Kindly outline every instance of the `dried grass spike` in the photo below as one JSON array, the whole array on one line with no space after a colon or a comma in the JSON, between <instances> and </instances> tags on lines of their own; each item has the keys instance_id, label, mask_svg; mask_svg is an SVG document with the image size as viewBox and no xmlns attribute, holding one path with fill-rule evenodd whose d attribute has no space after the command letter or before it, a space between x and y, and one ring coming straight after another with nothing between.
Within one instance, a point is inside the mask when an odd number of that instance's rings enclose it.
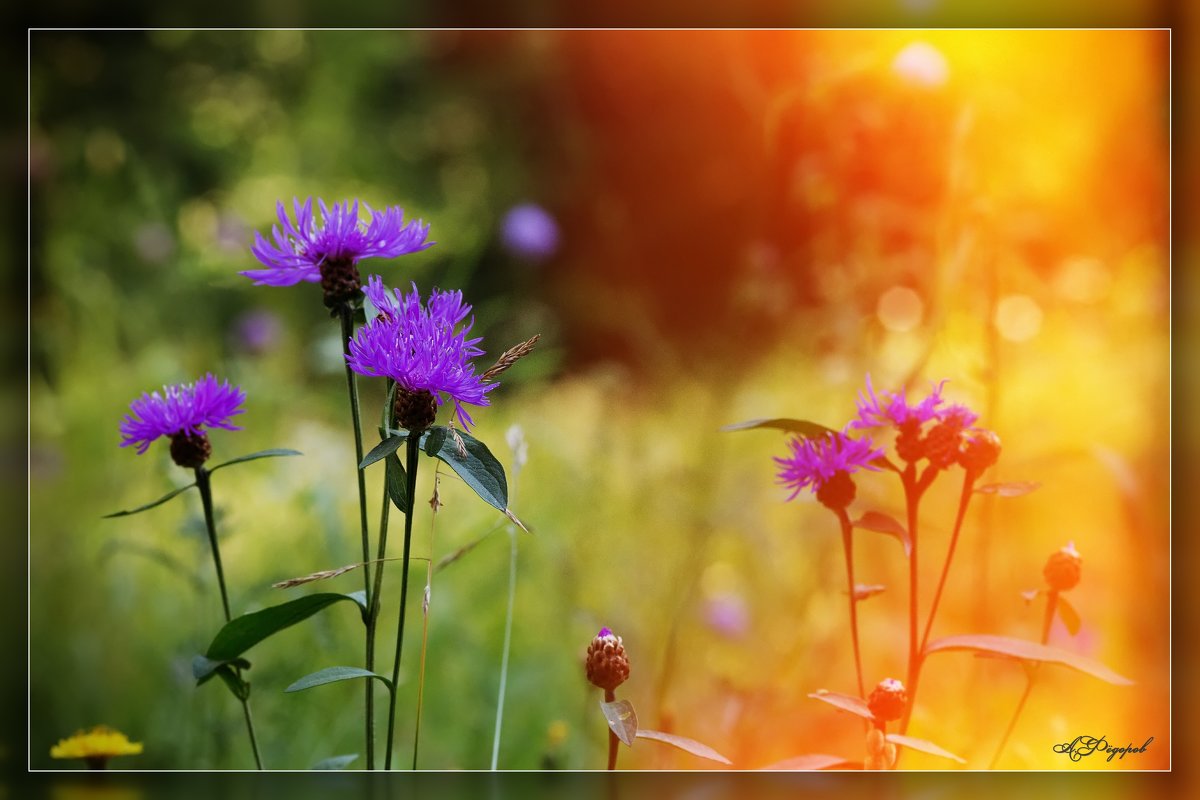
<instances>
[{"instance_id":1,"label":"dried grass spike","mask_svg":"<svg viewBox=\"0 0 1200 800\"><path fill-rule=\"evenodd\" d=\"M491 381L515 364L518 360L530 354L540 339L540 334L535 334L533 337L505 351L499 358L496 363L481 375L481 380L485 382Z\"/></svg>"}]
</instances>

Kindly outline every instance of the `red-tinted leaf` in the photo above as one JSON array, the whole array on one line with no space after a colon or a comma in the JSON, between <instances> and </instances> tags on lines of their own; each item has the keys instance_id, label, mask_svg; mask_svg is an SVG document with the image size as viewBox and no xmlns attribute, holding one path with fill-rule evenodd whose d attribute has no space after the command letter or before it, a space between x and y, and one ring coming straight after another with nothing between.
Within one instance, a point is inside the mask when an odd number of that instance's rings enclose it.
<instances>
[{"instance_id":1,"label":"red-tinted leaf","mask_svg":"<svg viewBox=\"0 0 1200 800\"><path fill-rule=\"evenodd\" d=\"M851 769L861 769L863 765L859 762L853 762L839 756L823 754L807 754L786 759L760 768L761 770L774 771L808 771L838 768Z\"/></svg>"},{"instance_id":2,"label":"red-tinted leaf","mask_svg":"<svg viewBox=\"0 0 1200 800\"><path fill-rule=\"evenodd\" d=\"M1056 607L1058 615L1072 636L1078 635L1081 625L1081 620L1077 611L1060 593L1057 599Z\"/></svg>"},{"instance_id":3,"label":"red-tinted leaf","mask_svg":"<svg viewBox=\"0 0 1200 800\"><path fill-rule=\"evenodd\" d=\"M995 494L1002 497L1015 497L1025 495L1039 488L1041 484L1039 482L1023 481L1009 482L988 484L975 488L975 492L983 494Z\"/></svg>"},{"instance_id":4,"label":"red-tinted leaf","mask_svg":"<svg viewBox=\"0 0 1200 800\"><path fill-rule=\"evenodd\" d=\"M675 747L696 756L728 765L733 764L727 758L708 746L689 738L653 730L639 729L635 734L637 738L643 738L661 742Z\"/></svg>"},{"instance_id":5,"label":"red-tinted leaf","mask_svg":"<svg viewBox=\"0 0 1200 800\"><path fill-rule=\"evenodd\" d=\"M1029 661L1061 664L1114 685L1133 685L1133 681L1120 675L1097 661L1067 650L1020 639L994 635L978 634L951 636L931 642L925 649L925 655L940 651L963 650L997 654Z\"/></svg>"},{"instance_id":6,"label":"red-tinted leaf","mask_svg":"<svg viewBox=\"0 0 1200 800\"><path fill-rule=\"evenodd\" d=\"M808 695L811 698L820 700L838 708L869 720L873 720L874 718L865 701L857 697L821 689Z\"/></svg>"},{"instance_id":7,"label":"red-tinted leaf","mask_svg":"<svg viewBox=\"0 0 1200 800\"><path fill-rule=\"evenodd\" d=\"M891 743L936 756L952 760L963 764L967 763L964 759L928 741L913 737L893 733L886 735L886 739Z\"/></svg>"},{"instance_id":8,"label":"red-tinted leaf","mask_svg":"<svg viewBox=\"0 0 1200 800\"><path fill-rule=\"evenodd\" d=\"M860 601L884 592L886 589L886 585L877 585L855 584L854 595L855 600Z\"/></svg>"},{"instance_id":9,"label":"red-tinted leaf","mask_svg":"<svg viewBox=\"0 0 1200 800\"><path fill-rule=\"evenodd\" d=\"M610 728L625 745L632 746L633 741L638 732L637 716L631 703L627 699L611 702L601 701L600 705Z\"/></svg>"},{"instance_id":10,"label":"red-tinted leaf","mask_svg":"<svg viewBox=\"0 0 1200 800\"><path fill-rule=\"evenodd\" d=\"M873 511L868 511L852 523L856 527L892 536L898 539L904 547L906 556L911 555L911 540L906 529L900 522L885 514Z\"/></svg>"},{"instance_id":11,"label":"red-tinted leaf","mask_svg":"<svg viewBox=\"0 0 1200 800\"><path fill-rule=\"evenodd\" d=\"M1031 603L1042 593L1042 589L1033 589L1031 590L1022 591L1020 594L1027 604Z\"/></svg>"}]
</instances>

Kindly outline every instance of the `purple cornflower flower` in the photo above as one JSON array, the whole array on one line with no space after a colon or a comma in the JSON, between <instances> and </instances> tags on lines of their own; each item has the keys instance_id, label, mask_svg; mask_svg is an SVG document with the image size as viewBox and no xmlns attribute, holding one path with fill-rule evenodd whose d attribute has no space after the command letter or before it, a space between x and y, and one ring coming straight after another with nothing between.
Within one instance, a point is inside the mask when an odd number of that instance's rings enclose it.
<instances>
[{"instance_id":1,"label":"purple cornflower flower","mask_svg":"<svg viewBox=\"0 0 1200 800\"><path fill-rule=\"evenodd\" d=\"M405 223L402 209L398 205L376 212L364 203L363 207L370 216L369 221L359 219L359 201L335 203L330 209L321 198L317 200L322 216L321 227L316 226L310 197L302 206L297 198L293 200L294 220L289 217L283 203L278 203L277 212L280 225L272 228L274 246L256 231L252 254L268 268L241 272L259 285L288 286L304 281L321 283L329 306L333 306L357 295L362 284L356 265L360 259L374 257L391 258L419 251L434 244L425 240L430 227L418 220Z\"/></svg>"},{"instance_id":2,"label":"purple cornflower flower","mask_svg":"<svg viewBox=\"0 0 1200 800\"><path fill-rule=\"evenodd\" d=\"M461 423L468 429L474 423L462 404L489 406L486 395L499 384L492 382L486 383L469 360L484 354L477 346L481 338L467 339L474 320L462 325L472 307L463 303L461 292L433 290L426 304L422 305L419 292L414 283L412 292L406 295L398 289L388 290L379 276L370 276L365 292L380 314L361 328L350 342L347 364L361 375L391 377L397 384L396 408L398 421L409 430L423 429L431 424L437 411L432 402L442 405L449 398ZM419 404L415 398L425 398Z\"/></svg>"},{"instance_id":3,"label":"purple cornflower flower","mask_svg":"<svg viewBox=\"0 0 1200 800\"><path fill-rule=\"evenodd\" d=\"M501 224L502 241L507 249L515 255L535 261L541 261L551 256L556 252L559 242L559 230L556 220L544 209L535 203L526 203L512 207L505 215Z\"/></svg>"},{"instance_id":4,"label":"purple cornflower flower","mask_svg":"<svg viewBox=\"0 0 1200 800\"><path fill-rule=\"evenodd\" d=\"M119 425L123 439L121 447L136 445L138 454L143 454L154 440L162 436L172 438L171 455L180 466L199 467L212 451L204 431L204 427L217 427L229 430L241 430L229 422L230 418L244 412L240 407L245 399L245 391L227 381L219 383L211 373L193 383L164 386L162 396L156 391L142 396L130 404L131 414L125 416Z\"/></svg>"},{"instance_id":5,"label":"purple cornflower flower","mask_svg":"<svg viewBox=\"0 0 1200 800\"><path fill-rule=\"evenodd\" d=\"M856 404L858 409L858 418L851 421L847 426L847 430L870 428L891 424L898 427L915 422L919 425L936 418L940 419L941 412L938 408L944 401L940 394L946 381L937 384L930 395L915 405L910 405L906 399L906 393L903 389L898 393L883 392L883 401L876 395L869 373L866 378L867 387L865 393L860 393Z\"/></svg>"},{"instance_id":6,"label":"purple cornflower flower","mask_svg":"<svg viewBox=\"0 0 1200 800\"><path fill-rule=\"evenodd\" d=\"M884 455L882 448L876 448L868 438L857 439L842 433L833 433L820 437L796 437L788 441L792 452L786 457L774 459L779 466L778 477L781 484L794 489L788 500L794 499L804 487L809 487L823 503L833 502L843 509L853 498L853 483L846 489L850 474L859 469L878 470L871 462ZM827 497L825 490L829 485L838 497Z\"/></svg>"}]
</instances>

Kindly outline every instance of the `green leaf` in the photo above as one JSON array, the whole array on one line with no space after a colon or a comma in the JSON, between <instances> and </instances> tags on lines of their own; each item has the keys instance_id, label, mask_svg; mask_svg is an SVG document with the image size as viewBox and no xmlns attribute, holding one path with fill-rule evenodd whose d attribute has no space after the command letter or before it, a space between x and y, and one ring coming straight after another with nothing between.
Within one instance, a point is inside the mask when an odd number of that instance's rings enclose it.
<instances>
[{"instance_id":1,"label":"green leaf","mask_svg":"<svg viewBox=\"0 0 1200 800\"><path fill-rule=\"evenodd\" d=\"M900 522L885 514L874 511L867 511L857 520L851 523L856 527L895 537L900 541L904 548L906 557L911 557L912 542L908 532Z\"/></svg>"},{"instance_id":2,"label":"green leaf","mask_svg":"<svg viewBox=\"0 0 1200 800\"><path fill-rule=\"evenodd\" d=\"M113 518L136 514L162 504L166 502L185 491L196 486L194 482L183 487L176 489L154 501L130 510L125 510L105 515L101 518Z\"/></svg>"},{"instance_id":3,"label":"green leaf","mask_svg":"<svg viewBox=\"0 0 1200 800\"><path fill-rule=\"evenodd\" d=\"M423 444L426 453L447 463L483 500L502 512L506 511L508 498L506 478L502 465L491 453L485 444L469 434L459 431L450 431L447 427L439 426L429 430Z\"/></svg>"},{"instance_id":4,"label":"green leaf","mask_svg":"<svg viewBox=\"0 0 1200 800\"><path fill-rule=\"evenodd\" d=\"M632 705L627 699L610 702L601 701L600 704L609 727L622 743L628 746L632 746L633 741L638 732L637 715Z\"/></svg>"},{"instance_id":5,"label":"green leaf","mask_svg":"<svg viewBox=\"0 0 1200 800\"><path fill-rule=\"evenodd\" d=\"M357 603L364 615L368 612L366 598L366 589L348 593L345 596Z\"/></svg>"},{"instance_id":6,"label":"green leaf","mask_svg":"<svg viewBox=\"0 0 1200 800\"><path fill-rule=\"evenodd\" d=\"M250 687L249 683L243 680L227 663L218 668L215 672L223 681L238 700L248 700L250 692Z\"/></svg>"},{"instance_id":7,"label":"green leaf","mask_svg":"<svg viewBox=\"0 0 1200 800\"><path fill-rule=\"evenodd\" d=\"M1114 685L1133 685L1134 681L1120 675L1097 661L1067 650L1020 639L995 635L977 634L951 636L931 642L924 650L925 655L940 651L965 650L1016 658L1029 661L1061 664Z\"/></svg>"},{"instance_id":8,"label":"green leaf","mask_svg":"<svg viewBox=\"0 0 1200 800\"><path fill-rule=\"evenodd\" d=\"M993 494L1003 497L1015 497L1024 495L1030 493L1040 487L1041 483L1035 482L1024 481L1020 482L992 483L981 486L974 489L975 493L988 494Z\"/></svg>"},{"instance_id":9,"label":"green leaf","mask_svg":"<svg viewBox=\"0 0 1200 800\"><path fill-rule=\"evenodd\" d=\"M359 465L359 469L364 469L368 466L394 453L408 438L408 433L405 431L400 434L395 434L391 435L373 448L363 459Z\"/></svg>"},{"instance_id":10,"label":"green leaf","mask_svg":"<svg viewBox=\"0 0 1200 800\"><path fill-rule=\"evenodd\" d=\"M295 692L334 682L363 678L374 678L380 680L391 690L392 686L390 679L376 673L361 668L340 666L335 666L322 669L306 676L289 685L284 692Z\"/></svg>"},{"instance_id":11,"label":"green leaf","mask_svg":"<svg viewBox=\"0 0 1200 800\"><path fill-rule=\"evenodd\" d=\"M638 729L634 735L638 738L642 738L661 742L675 747L696 756L728 765L733 765L727 758L708 746L689 738L654 730Z\"/></svg>"},{"instance_id":12,"label":"green leaf","mask_svg":"<svg viewBox=\"0 0 1200 800\"><path fill-rule=\"evenodd\" d=\"M317 593L235 618L224 626L212 641L205 655L208 659L216 661L230 661L242 655L245 651L274 634L303 620L336 602L355 599L346 594L328 593Z\"/></svg>"},{"instance_id":13,"label":"green leaf","mask_svg":"<svg viewBox=\"0 0 1200 800\"><path fill-rule=\"evenodd\" d=\"M822 701L868 720L873 720L874 718L865 701L857 697L821 689L807 696Z\"/></svg>"},{"instance_id":14,"label":"green leaf","mask_svg":"<svg viewBox=\"0 0 1200 800\"><path fill-rule=\"evenodd\" d=\"M756 419L724 426L719 430L727 432L767 428L780 430L798 435L804 438L814 438L837 433L837 431L815 422L785 418L773 418L769 419Z\"/></svg>"},{"instance_id":15,"label":"green leaf","mask_svg":"<svg viewBox=\"0 0 1200 800\"><path fill-rule=\"evenodd\" d=\"M327 758L320 761L313 765L312 770L343 770L358 758L358 754L348 754Z\"/></svg>"},{"instance_id":16,"label":"green leaf","mask_svg":"<svg viewBox=\"0 0 1200 800\"><path fill-rule=\"evenodd\" d=\"M227 466L264 458L303 455L299 450L281 448L260 451L232 459L215 466L208 469L208 472L211 473Z\"/></svg>"},{"instance_id":17,"label":"green leaf","mask_svg":"<svg viewBox=\"0 0 1200 800\"><path fill-rule=\"evenodd\" d=\"M789 771L793 770L804 771L821 770L840 767L845 768L862 768L861 762L852 762L842 757L824 754L806 754L786 759L760 768L761 770L776 771Z\"/></svg>"},{"instance_id":18,"label":"green leaf","mask_svg":"<svg viewBox=\"0 0 1200 800\"><path fill-rule=\"evenodd\" d=\"M408 509L407 486L406 472L398 456L393 453L388 456L385 465L387 490L393 505L403 513L407 514Z\"/></svg>"},{"instance_id":19,"label":"green leaf","mask_svg":"<svg viewBox=\"0 0 1200 800\"><path fill-rule=\"evenodd\" d=\"M885 737L887 741L897 745L961 763L966 764L966 760L932 743L922 739L893 733L888 733Z\"/></svg>"},{"instance_id":20,"label":"green leaf","mask_svg":"<svg viewBox=\"0 0 1200 800\"><path fill-rule=\"evenodd\" d=\"M251 663L243 658L239 658L224 660L213 660L202 655L198 655L193 658L192 666L193 676L197 681L197 685L201 685L211 679L219 668L225 665L235 666L241 669L250 669Z\"/></svg>"},{"instance_id":21,"label":"green leaf","mask_svg":"<svg viewBox=\"0 0 1200 800\"><path fill-rule=\"evenodd\" d=\"M1057 598L1056 608L1058 615L1072 636L1077 635L1081 627L1081 619L1077 611L1060 593Z\"/></svg>"}]
</instances>

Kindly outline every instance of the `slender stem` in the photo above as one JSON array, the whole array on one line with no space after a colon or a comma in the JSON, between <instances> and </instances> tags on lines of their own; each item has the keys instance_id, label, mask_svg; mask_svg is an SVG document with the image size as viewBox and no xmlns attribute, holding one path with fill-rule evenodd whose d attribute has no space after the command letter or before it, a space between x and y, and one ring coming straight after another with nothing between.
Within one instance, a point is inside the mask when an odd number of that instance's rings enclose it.
<instances>
[{"instance_id":1,"label":"slender stem","mask_svg":"<svg viewBox=\"0 0 1200 800\"><path fill-rule=\"evenodd\" d=\"M418 690L413 749L413 770L416 771L423 709L423 697L425 682L425 672L428 641L429 619L433 565L432 557L433 551L434 532L440 499L439 492L440 478L439 474L440 462L436 462L435 466L433 495L430 503L432 510L430 529L429 552L430 556L426 561L426 583L422 602L423 624L418 683Z\"/></svg>"},{"instance_id":2,"label":"slender stem","mask_svg":"<svg viewBox=\"0 0 1200 800\"><path fill-rule=\"evenodd\" d=\"M607 770L614 771L616 767L619 740L615 733L610 728L608 732L609 740L609 748L608 755ZM611 690L605 690L605 702L611 703L615 701L615 693Z\"/></svg>"},{"instance_id":3,"label":"slender stem","mask_svg":"<svg viewBox=\"0 0 1200 800\"><path fill-rule=\"evenodd\" d=\"M516 526L509 525L510 547L509 583L504 639L492 753L490 769L494 772L497 768L506 693L506 688L515 600L518 546ZM510 488L509 499L510 508L515 503L519 466L519 461L514 469Z\"/></svg>"},{"instance_id":4,"label":"slender stem","mask_svg":"<svg viewBox=\"0 0 1200 800\"><path fill-rule=\"evenodd\" d=\"M900 724L900 733L905 735L913 709L921 660L917 637L919 605L919 589L918 530L919 506L922 490L916 477L915 466L910 463L902 474L907 512L907 524L910 541L909 567L909 645L907 675L905 684L909 699Z\"/></svg>"},{"instance_id":5,"label":"slender stem","mask_svg":"<svg viewBox=\"0 0 1200 800\"><path fill-rule=\"evenodd\" d=\"M862 664L861 660L857 616L857 598L855 592L855 587L853 561L853 527L844 507L834 510L840 522L847 575L849 602L850 625L852 637L859 696L865 698Z\"/></svg>"},{"instance_id":6,"label":"slender stem","mask_svg":"<svg viewBox=\"0 0 1200 800\"><path fill-rule=\"evenodd\" d=\"M412 524L419 452L419 434L411 431L406 444L407 496L402 568L400 604L395 654L391 679L392 685L388 723L385 760L385 769L391 769L399 672L401 662L407 598L408 570L410 557Z\"/></svg>"},{"instance_id":7,"label":"slender stem","mask_svg":"<svg viewBox=\"0 0 1200 800\"><path fill-rule=\"evenodd\" d=\"M379 563L376 568L373 590L370 594L366 623L366 663L365 668L369 671L374 671L375 637L381 600L381 594L384 571L383 564L386 554L389 515L391 502L387 484L388 478L385 467L382 506L380 520L377 559ZM375 731L375 720L373 694L368 691L368 695L371 699L366 706L367 750L367 770L375 769L374 737ZM368 690L372 688L368 680Z\"/></svg>"},{"instance_id":8,"label":"slender stem","mask_svg":"<svg viewBox=\"0 0 1200 800\"><path fill-rule=\"evenodd\" d=\"M210 478L210 473L203 466L195 467L196 481L201 497L205 520L220 591L224 616L227 624L232 620L226 584L215 525ZM242 705L255 763L257 769L262 770L263 766L250 710L248 698L239 698ZM240 668L234 667L235 671L240 679Z\"/></svg>"},{"instance_id":9,"label":"slender stem","mask_svg":"<svg viewBox=\"0 0 1200 800\"><path fill-rule=\"evenodd\" d=\"M1026 685L1003 736L989 765L989 769L995 769L1022 713L1028 698L1031 694L1040 664L1027 667L1026 678ZM1058 591L1050 590L1047 596L1047 602L1044 616L1041 640L1042 645L1047 644L1058 602Z\"/></svg>"},{"instance_id":10,"label":"slender stem","mask_svg":"<svg viewBox=\"0 0 1200 800\"><path fill-rule=\"evenodd\" d=\"M369 609L372 605L370 568L370 549L365 479L364 471L360 467L364 454L360 410L356 375L346 361L345 367L352 417L356 457L355 464L359 501L364 587L364 598ZM364 682L365 714L365 733L368 769L374 769L374 688L369 680ZM350 302L343 302L338 307L344 356L350 354L349 344L354 332L354 310ZM374 649L372 632L369 628L365 636L365 668L371 670L373 666Z\"/></svg>"},{"instance_id":11,"label":"slender stem","mask_svg":"<svg viewBox=\"0 0 1200 800\"><path fill-rule=\"evenodd\" d=\"M932 603L920 644L921 652L925 649L939 605L966 512L973 494L974 483L977 476L974 471L968 470L964 474L961 494L953 530L951 536L946 557Z\"/></svg>"}]
</instances>

